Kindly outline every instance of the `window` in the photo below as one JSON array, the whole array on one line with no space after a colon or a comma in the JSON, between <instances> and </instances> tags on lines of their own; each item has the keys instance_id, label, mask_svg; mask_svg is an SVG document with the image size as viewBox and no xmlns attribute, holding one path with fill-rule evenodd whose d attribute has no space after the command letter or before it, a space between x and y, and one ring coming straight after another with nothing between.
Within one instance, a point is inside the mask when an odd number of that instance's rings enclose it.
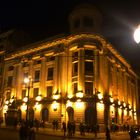
<instances>
[{"instance_id":1,"label":"window","mask_svg":"<svg viewBox=\"0 0 140 140\"><path fill-rule=\"evenodd\" d=\"M72 76L77 76L78 74L78 63L73 63Z\"/></svg>"},{"instance_id":2,"label":"window","mask_svg":"<svg viewBox=\"0 0 140 140\"><path fill-rule=\"evenodd\" d=\"M12 86L13 76L9 76L8 78L7 85L8 86Z\"/></svg>"},{"instance_id":3,"label":"window","mask_svg":"<svg viewBox=\"0 0 140 140\"><path fill-rule=\"evenodd\" d=\"M83 24L84 22L84 26L89 27L93 26L93 19L89 17L84 17Z\"/></svg>"},{"instance_id":4,"label":"window","mask_svg":"<svg viewBox=\"0 0 140 140\"><path fill-rule=\"evenodd\" d=\"M85 50L85 59L88 60L93 60L94 56L93 55L93 51L91 50Z\"/></svg>"},{"instance_id":5,"label":"window","mask_svg":"<svg viewBox=\"0 0 140 140\"><path fill-rule=\"evenodd\" d=\"M26 95L26 89L23 89L22 92L22 97L23 99Z\"/></svg>"},{"instance_id":6,"label":"window","mask_svg":"<svg viewBox=\"0 0 140 140\"><path fill-rule=\"evenodd\" d=\"M38 96L39 92L39 88L34 88L33 96L34 98Z\"/></svg>"},{"instance_id":7,"label":"window","mask_svg":"<svg viewBox=\"0 0 140 140\"><path fill-rule=\"evenodd\" d=\"M53 80L53 68L48 68L48 73L47 80Z\"/></svg>"},{"instance_id":8,"label":"window","mask_svg":"<svg viewBox=\"0 0 140 140\"><path fill-rule=\"evenodd\" d=\"M77 83L74 83L73 86L73 94L76 94L78 90L77 85Z\"/></svg>"},{"instance_id":9,"label":"window","mask_svg":"<svg viewBox=\"0 0 140 140\"><path fill-rule=\"evenodd\" d=\"M73 52L72 55L72 61L77 61L78 59L78 52Z\"/></svg>"},{"instance_id":10,"label":"window","mask_svg":"<svg viewBox=\"0 0 140 140\"><path fill-rule=\"evenodd\" d=\"M9 66L8 71L10 71L14 70L14 66Z\"/></svg>"},{"instance_id":11,"label":"window","mask_svg":"<svg viewBox=\"0 0 140 140\"><path fill-rule=\"evenodd\" d=\"M53 87L51 86L47 86L47 97L52 97L52 91Z\"/></svg>"},{"instance_id":12,"label":"window","mask_svg":"<svg viewBox=\"0 0 140 140\"><path fill-rule=\"evenodd\" d=\"M38 71L35 71L35 77L34 81L37 82L39 82L40 76L40 70L36 70Z\"/></svg>"},{"instance_id":13,"label":"window","mask_svg":"<svg viewBox=\"0 0 140 140\"><path fill-rule=\"evenodd\" d=\"M88 95L92 95L93 93L93 82L85 82L85 94Z\"/></svg>"},{"instance_id":14,"label":"window","mask_svg":"<svg viewBox=\"0 0 140 140\"><path fill-rule=\"evenodd\" d=\"M93 75L93 62L85 62L85 75Z\"/></svg>"},{"instance_id":15,"label":"window","mask_svg":"<svg viewBox=\"0 0 140 140\"><path fill-rule=\"evenodd\" d=\"M74 28L76 28L80 27L80 19L76 19L74 23Z\"/></svg>"}]
</instances>

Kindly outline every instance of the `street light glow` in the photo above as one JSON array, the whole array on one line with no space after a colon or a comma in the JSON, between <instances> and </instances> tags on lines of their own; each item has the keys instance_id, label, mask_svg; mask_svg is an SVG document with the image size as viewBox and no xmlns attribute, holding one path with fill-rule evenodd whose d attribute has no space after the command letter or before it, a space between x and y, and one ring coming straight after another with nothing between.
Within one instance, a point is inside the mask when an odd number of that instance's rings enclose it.
<instances>
[{"instance_id":1,"label":"street light glow","mask_svg":"<svg viewBox=\"0 0 140 140\"><path fill-rule=\"evenodd\" d=\"M134 39L137 44L140 43L140 24L134 32Z\"/></svg>"}]
</instances>

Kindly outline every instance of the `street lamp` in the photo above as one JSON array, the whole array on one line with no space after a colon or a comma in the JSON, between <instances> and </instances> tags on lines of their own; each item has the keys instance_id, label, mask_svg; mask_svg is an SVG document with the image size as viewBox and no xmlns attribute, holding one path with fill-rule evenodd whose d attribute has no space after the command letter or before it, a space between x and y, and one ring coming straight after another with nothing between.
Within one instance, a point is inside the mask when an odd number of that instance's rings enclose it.
<instances>
[{"instance_id":1,"label":"street lamp","mask_svg":"<svg viewBox=\"0 0 140 140\"><path fill-rule=\"evenodd\" d=\"M140 25L137 25L139 26L135 29L134 34L134 39L137 44L140 43Z\"/></svg>"},{"instance_id":2,"label":"street lamp","mask_svg":"<svg viewBox=\"0 0 140 140\"><path fill-rule=\"evenodd\" d=\"M27 96L27 100L26 105L27 103L26 116L26 122L28 122L29 118L29 98L31 85L30 85L32 81L33 80L29 77L27 78L26 79L25 77L24 82L28 90Z\"/></svg>"}]
</instances>

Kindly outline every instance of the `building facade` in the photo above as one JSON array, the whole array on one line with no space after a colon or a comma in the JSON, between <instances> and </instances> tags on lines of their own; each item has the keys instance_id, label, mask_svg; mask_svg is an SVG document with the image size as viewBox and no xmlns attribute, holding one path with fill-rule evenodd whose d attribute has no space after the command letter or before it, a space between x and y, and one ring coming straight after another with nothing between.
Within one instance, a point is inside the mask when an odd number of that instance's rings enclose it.
<instances>
[{"instance_id":1,"label":"building facade","mask_svg":"<svg viewBox=\"0 0 140 140\"><path fill-rule=\"evenodd\" d=\"M99 125L102 131L106 126L117 125L137 124L138 90L137 82L138 77L132 69L130 65L117 51L108 41L98 34L101 23L101 16L95 7L85 5L79 7L72 12L69 18L71 35L63 36L52 39L42 40L42 41L27 45L16 51L9 53L5 53L4 61L3 88L4 102L2 112L3 117L7 122L6 118L14 116L17 120L26 119L33 120L35 119L42 120L49 126L51 125L53 120L57 119L59 123L71 121L75 121L77 126L81 122L92 125ZM30 81L24 81L26 77Z\"/></svg>"}]
</instances>

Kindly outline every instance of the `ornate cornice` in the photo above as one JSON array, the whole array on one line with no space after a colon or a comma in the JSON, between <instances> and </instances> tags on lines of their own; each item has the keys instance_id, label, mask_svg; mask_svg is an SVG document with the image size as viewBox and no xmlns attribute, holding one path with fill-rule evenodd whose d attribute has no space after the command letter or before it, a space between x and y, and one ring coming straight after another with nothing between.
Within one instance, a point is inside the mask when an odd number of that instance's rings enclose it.
<instances>
[{"instance_id":1,"label":"ornate cornice","mask_svg":"<svg viewBox=\"0 0 140 140\"><path fill-rule=\"evenodd\" d=\"M6 56L5 59L5 61L13 59L27 55L33 53L45 50L51 47L54 49L52 50L56 52L54 53L59 53L63 51L66 48L64 47L69 47L69 45L73 42L80 40L83 40L83 43L86 40L90 39L91 40L97 40L97 42L99 42L102 49L107 49L121 62L127 67L130 69L131 69L131 67L129 63L115 50L111 44L112 43L108 43L103 37L98 35L85 33L80 33L82 34L75 34L68 36L55 39L47 41L48 40L43 40L39 42L35 43L29 45L24 47L26 49L20 50L18 51ZM132 70L131 71L132 73ZM134 75L134 72L133 73Z\"/></svg>"}]
</instances>

